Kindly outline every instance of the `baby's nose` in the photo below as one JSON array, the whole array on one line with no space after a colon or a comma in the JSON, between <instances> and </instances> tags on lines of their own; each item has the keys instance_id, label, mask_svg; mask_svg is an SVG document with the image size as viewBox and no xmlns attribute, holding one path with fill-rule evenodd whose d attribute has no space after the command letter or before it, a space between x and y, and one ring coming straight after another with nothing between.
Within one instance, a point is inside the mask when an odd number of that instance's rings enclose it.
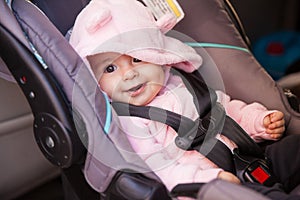
<instances>
[{"instance_id":1,"label":"baby's nose","mask_svg":"<svg viewBox=\"0 0 300 200\"><path fill-rule=\"evenodd\" d=\"M126 70L123 76L124 78L124 80L129 80L133 79L138 76L138 71L133 68Z\"/></svg>"}]
</instances>

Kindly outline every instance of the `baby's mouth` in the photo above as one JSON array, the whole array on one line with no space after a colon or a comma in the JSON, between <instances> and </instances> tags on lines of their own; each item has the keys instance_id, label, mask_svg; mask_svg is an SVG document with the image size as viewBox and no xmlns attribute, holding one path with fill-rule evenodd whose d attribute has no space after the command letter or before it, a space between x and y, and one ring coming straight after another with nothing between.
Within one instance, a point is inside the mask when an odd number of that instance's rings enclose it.
<instances>
[{"instance_id":1,"label":"baby's mouth","mask_svg":"<svg viewBox=\"0 0 300 200\"><path fill-rule=\"evenodd\" d=\"M140 84L136 86L128 90L128 91L130 94L130 96L134 97L140 94L145 88L145 84Z\"/></svg>"}]
</instances>

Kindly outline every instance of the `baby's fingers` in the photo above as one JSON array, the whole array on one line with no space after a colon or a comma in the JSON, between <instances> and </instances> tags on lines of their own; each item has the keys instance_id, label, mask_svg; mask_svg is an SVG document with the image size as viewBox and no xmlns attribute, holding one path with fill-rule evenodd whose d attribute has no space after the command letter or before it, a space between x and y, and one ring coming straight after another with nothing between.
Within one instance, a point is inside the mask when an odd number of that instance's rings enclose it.
<instances>
[{"instance_id":1,"label":"baby's fingers","mask_svg":"<svg viewBox=\"0 0 300 200\"><path fill-rule=\"evenodd\" d=\"M276 139L280 139L282 136L281 132L280 134L270 134L271 138Z\"/></svg>"},{"instance_id":2,"label":"baby's fingers","mask_svg":"<svg viewBox=\"0 0 300 200\"><path fill-rule=\"evenodd\" d=\"M284 126L274 129L266 129L266 132L274 139L278 139L282 137L284 130L285 132L285 127Z\"/></svg>"},{"instance_id":3,"label":"baby's fingers","mask_svg":"<svg viewBox=\"0 0 300 200\"><path fill-rule=\"evenodd\" d=\"M285 121L282 119L283 120L276 121L270 124L269 124L267 128L270 129L275 129L281 127L283 127L285 125Z\"/></svg>"},{"instance_id":4,"label":"baby's fingers","mask_svg":"<svg viewBox=\"0 0 300 200\"><path fill-rule=\"evenodd\" d=\"M221 171L218 176L219 179L220 177L220 179L228 181L233 183L240 184L240 181L236 176L229 172L223 171Z\"/></svg>"},{"instance_id":5,"label":"baby's fingers","mask_svg":"<svg viewBox=\"0 0 300 200\"><path fill-rule=\"evenodd\" d=\"M275 112L270 115L270 118L271 122L275 122L278 121L283 120L284 116L284 114L282 112L278 111L279 112Z\"/></svg>"}]
</instances>

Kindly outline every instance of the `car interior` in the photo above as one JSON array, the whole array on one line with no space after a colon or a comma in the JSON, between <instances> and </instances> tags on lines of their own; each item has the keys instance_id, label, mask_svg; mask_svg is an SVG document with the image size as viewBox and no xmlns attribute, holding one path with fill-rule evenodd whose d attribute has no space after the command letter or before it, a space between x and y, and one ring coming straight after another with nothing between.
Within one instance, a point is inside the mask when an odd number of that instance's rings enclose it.
<instances>
[{"instance_id":1,"label":"car interior","mask_svg":"<svg viewBox=\"0 0 300 200\"><path fill-rule=\"evenodd\" d=\"M92 149L91 142L94 136L105 125L108 120L109 106L105 97L100 91L96 92L100 99L99 105L91 100L87 92L82 92L82 88L91 87L93 92L97 86L93 83L88 84L77 80L77 74L81 73L84 78L90 78L90 72L82 67L83 62L68 44L67 37L77 15L90 0L13 0L0 2L0 90L2 94L0 100L0 160L0 199L32 200L39 199L59 200L94 199L157 199L170 198L164 186L153 173L138 173L134 175L107 166L94 160L89 153ZM272 32L288 29L296 32L300 29L299 15L300 3L295 0L258 1L216 0L193 0L189 1L177 0L185 12L185 18L175 26L174 30L184 33L197 42L220 44L228 44L248 50L238 51L234 49L207 47L207 53L216 65L228 93L234 97L242 99L248 102L258 100L265 103L267 107L282 109L286 115L288 123L287 134L292 134L300 129L300 104L298 98L300 94L300 67L276 81L266 72L251 52L253 45L259 38ZM135 166L126 159L126 155L120 154L110 138L102 136L94 143L102 145L102 141L106 142L103 148L111 150L110 154L120 159L121 167L139 171L143 166ZM203 199L210 199L212 194L221 194L219 189L227 188L227 184L216 182L210 185L196 185L196 197L202 195ZM234 75L241 75L242 84L230 84ZM100 181L93 179L95 172L100 173ZM211 80L207 82L216 89L220 87ZM201 73L215 73L205 67ZM292 192L300 194L300 186ZM241 191L248 195L255 195L248 191ZM200 26L202 20L208 23ZM249 91L242 92L246 86ZM263 83L267 87L260 87ZM117 125L112 122L112 127ZM240 67L245 65L250 67Z\"/></svg>"}]
</instances>

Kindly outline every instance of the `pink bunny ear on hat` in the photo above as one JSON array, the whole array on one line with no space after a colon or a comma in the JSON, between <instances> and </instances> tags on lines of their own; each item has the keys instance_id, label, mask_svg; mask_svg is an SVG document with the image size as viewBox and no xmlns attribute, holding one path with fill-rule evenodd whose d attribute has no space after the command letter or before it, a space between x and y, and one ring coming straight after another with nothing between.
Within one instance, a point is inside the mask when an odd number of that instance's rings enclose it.
<instances>
[{"instance_id":1,"label":"pink bunny ear on hat","mask_svg":"<svg viewBox=\"0 0 300 200\"><path fill-rule=\"evenodd\" d=\"M106 9L103 9L101 8L97 10L97 12L92 15L90 19L89 18L86 24L86 28L87 32L91 34L95 33L98 29L102 27L109 22L112 18L110 10Z\"/></svg>"},{"instance_id":2,"label":"pink bunny ear on hat","mask_svg":"<svg viewBox=\"0 0 300 200\"><path fill-rule=\"evenodd\" d=\"M89 4L83 9L77 17L74 25L72 34L70 38L70 43L88 65L87 56L108 52L112 52L129 55L144 61L162 65L177 67L188 72L191 72L199 68L202 63L202 58L195 50L178 40L163 34L175 26L177 18L170 13L163 16L156 21L154 17L147 8L140 2L136 0L91 0Z\"/></svg>"},{"instance_id":3,"label":"pink bunny ear on hat","mask_svg":"<svg viewBox=\"0 0 300 200\"><path fill-rule=\"evenodd\" d=\"M167 14L166 14L156 21L156 23L160 30L164 33L168 32L170 30L176 25L177 21L177 20L176 16L170 13L169 13Z\"/></svg>"}]
</instances>

